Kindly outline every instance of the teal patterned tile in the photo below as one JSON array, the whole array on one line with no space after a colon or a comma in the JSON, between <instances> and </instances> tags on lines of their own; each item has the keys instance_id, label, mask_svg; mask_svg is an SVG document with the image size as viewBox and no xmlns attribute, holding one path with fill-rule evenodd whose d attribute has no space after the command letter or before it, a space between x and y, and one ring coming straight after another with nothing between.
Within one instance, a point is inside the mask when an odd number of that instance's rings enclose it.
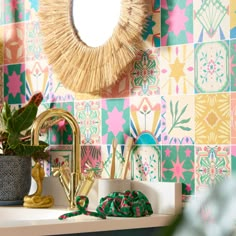
<instances>
[{"instance_id":1,"label":"teal patterned tile","mask_svg":"<svg viewBox=\"0 0 236 236\"><path fill-rule=\"evenodd\" d=\"M229 91L230 84L229 69L229 45L228 41L216 41L218 42L204 43L196 44L195 47L195 93L215 93Z\"/></svg>"},{"instance_id":2,"label":"teal patterned tile","mask_svg":"<svg viewBox=\"0 0 236 236\"><path fill-rule=\"evenodd\" d=\"M235 175L236 175L236 145L232 145L231 148L231 166L232 174Z\"/></svg>"},{"instance_id":3,"label":"teal patterned tile","mask_svg":"<svg viewBox=\"0 0 236 236\"><path fill-rule=\"evenodd\" d=\"M6 24L18 22L21 22L25 20L24 17L24 0L4 0L4 23Z\"/></svg>"},{"instance_id":4,"label":"teal patterned tile","mask_svg":"<svg viewBox=\"0 0 236 236\"><path fill-rule=\"evenodd\" d=\"M0 26L4 24L4 0L0 0Z\"/></svg>"},{"instance_id":5,"label":"teal patterned tile","mask_svg":"<svg viewBox=\"0 0 236 236\"><path fill-rule=\"evenodd\" d=\"M39 9L39 2L41 1L37 0L24 0L25 4L25 20L28 21L33 21L37 19L38 18L37 14Z\"/></svg>"},{"instance_id":6,"label":"teal patterned tile","mask_svg":"<svg viewBox=\"0 0 236 236\"><path fill-rule=\"evenodd\" d=\"M231 40L230 43L230 65L229 63L230 69L229 67L231 82L231 91L236 91L236 40Z\"/></svg>"},{"instance_id":7,"label":"teal patterned tile","mask_svg":"<svg viewBox=\"0 0 236 236\"><path fill-rule=\"evenodd\" d=\"M131 180L148 181L161 181L161 150L159 146L155 145L134 145L131 152Z\"/></svg>"},{"instance_id":8,"label":"teal patterned tile","mask_svg":"<svg viewBox=\"0 0 236 236\"><path fill-rule=\"evenodd\" d=\"M194 152L194 146L190 145L186 145L182 146L163 146L162 149L162 181L165 182L173 182L182 183L182 190L183 200L187 198L188 198L189 195L194 195L195 191L195 175Z\"/></svg>"},{"instance_id":9,"label":"teal patterned tile","mask_svg":"<svg viewBox=\"0 0 236 236\"><path fill-rule=\"evenodd\" d=\"M88 100L84 100L80 101L76 101L75 104L75 116L79 124L81 136L81 143L84 145L94 145L101 144L101 108L100 101L98 100L94 100L86 101Z\"/></svg>"},{"instance_id":10,"label":"teal patterned tile","mask_svg":"<svg viewBox=\"0 0 236 236\"><path fill-rule=\"evenodd\" d=\"M5 65L4 68L4 99L10 104L16 104L25 103L25 64L17 64L13 65Z\"/></svg>"},{"instance_id":11,"label":"teal patterned tile","mask_svg":"<svg viewBox=\"0 0 236 236\"><path fill-rule=\"evenodd\" d=\"M197 192L200 192L208 188L213 186L221 181L225 178L231 175L231 166L230 147L228 146L223 146L219 145L213 146L214 145L209 146L205 146L201 145L203 146L196 146L195 154L196 174L195 183Z\"/></svg>"},{"instance_id":12,"label":"teal patterned tile","mask_svg":"<svg viewBox=\"0 0 236 236\"><path fill-rule=\"evenodd\" d=\"M159 61L160 52L159 48L153 48L145 51L141 51L138 53L136 58L133 64L133 67L131 71L131 91L132 95L140 96L147 95L145 96L157 95L160 93L159 82L160 78L160 74Z\"/></svg>"},{"instance_id":13,"label":"teal patterned tile","mask_svg":"<svg viewBox=\"0 0 236 236\"><path fill-rule=\"evenodd\" d=\"M105 144L111 144L114 137L116 137L118 141L119 144L124 144L127 135L130 135L130 114L129 99L123 98L125 99L112 99L102 100L102 143Z\"/></svg>"},{"instance_id":14,"label":"teal patterned tile","mask_svg":"<svg viewBox=\"0 0 236 236\"><path fill-rule=\"evenodd\" d=\"M161 1L161 44L162 46L182 44L188 43L192 43L193 41L193 0L175 0L171 1L163 0L165 1Z\"/></svg>"},{"instance_id":15,"label":"teal patterned tile","mask_svg":"<svg viewBox=\"0 0 236 236\"><path fill-rule=\"evenodd\" d=\"M59 121L60 122L56 125L52 126L52 127L50 130L50 144L54 145L58 144L59 145L68 144L72 144L73 142L73 133L71 128L67 121L63 120ZM54 107L63 109L70 112L73 116L74 114L74 104L73 102L70 102L66 103L57 103L53 105L52 103L51 108Z\"/></svg>"}]
</instances>

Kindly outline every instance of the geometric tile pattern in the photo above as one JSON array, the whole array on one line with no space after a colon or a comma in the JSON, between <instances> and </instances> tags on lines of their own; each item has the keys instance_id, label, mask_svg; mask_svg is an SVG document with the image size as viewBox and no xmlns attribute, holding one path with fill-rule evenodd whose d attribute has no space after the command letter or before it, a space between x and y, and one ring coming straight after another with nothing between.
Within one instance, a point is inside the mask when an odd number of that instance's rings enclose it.
<instances>
[{"instance_id":1,"label":"geometric tile pattern","mask_svg":"<svg viewBox=\"0 0 236 236\"><path fill-rule=\"evenodd\" d=\"M196 98L195 105L195 121L196 123L195 128L196 136L195 141L196 139L196 144L230 144L230 98L229 94L223 93L222 94L204 95L196 95L195 100Z\"/></svg>"},{"instance_id":2,"label":"geometric tile pattern","mask_svg":"<svg viewBox=\"0 0 236 236\"><path fill-rule=\"evenodd\" d=\"M88 168L102 169L101 176L109 179L112 153L111 143L115 136L118 141L116 156L116 177L120 176L124 162L124 144L129 134L134 140L128 171L128 177L140 181L161 181L182 183L183 202L194 196L200 191L215 184L236 171L236 92L236 0L161 0L148 1L150 13L147 18L146 30L142 33L143 47L138 50L135 58L120 76L119 81L113 85L95 93L76 93L64 87L48 62L47 57L43 50L39 19L38 18L39 0L0 0L0 107L4 99L14 108L22 106L34 92L40 91L44 94L43 102L39 108L39 113L53 107L60 107L72 113L80 126L81 136L81 164L83 171ZM63 121L53 127L41 138L50 144L50 160L42 162L47 175L51 175L51 167L59 165L66 161L71 162L73 136L72 131L67 122Z\"/></svg>"}]
</instances>

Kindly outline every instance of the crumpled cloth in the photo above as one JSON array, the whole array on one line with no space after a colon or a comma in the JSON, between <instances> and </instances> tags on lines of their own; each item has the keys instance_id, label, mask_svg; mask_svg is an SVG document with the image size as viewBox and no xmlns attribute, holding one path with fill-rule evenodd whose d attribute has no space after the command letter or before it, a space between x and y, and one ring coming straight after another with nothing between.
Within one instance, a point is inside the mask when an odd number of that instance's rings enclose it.
<instances>
[{"instance_id":1,"label":"crumpled cloth","mask_svg":"<svg viewBox=\"0 0 236 236\"><path fill-rule=\"evenodd\" d=\"M104 213L108 216L125 217L140 217L153 214L152 206L147 198L142 192L138 191L130 191L128 190L124 192L114 192L109 194L105 197L101 198L100 201L99 205L97 209L98 210L100 211L102 209Z\"/></svg>"}]
</instances>

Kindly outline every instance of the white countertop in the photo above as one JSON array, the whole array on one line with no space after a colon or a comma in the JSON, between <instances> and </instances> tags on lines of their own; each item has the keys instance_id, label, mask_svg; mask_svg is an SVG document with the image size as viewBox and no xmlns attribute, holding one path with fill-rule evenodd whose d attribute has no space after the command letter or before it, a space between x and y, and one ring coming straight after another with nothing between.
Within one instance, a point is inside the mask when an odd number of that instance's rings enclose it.
<instances>
[{"instance_id":1,"label":"white countertop","mask_svg":"<svg viewBox=\"0 0 236 236\"><path fill-rule=\"evenodd\" d=\"M64 220L58 220L57 218L62 214L68 212L68 210L64 210L60 208L44 209L31 209L20 207L4 207L0 207L1 220L0 223L0 235L15 236L23 235L26 236L70 234L77 233L93 232L114 230L133 229L137 228L160 227L168 225L173 218L173 215L163 215L155 214L148 216L137 218L129 218L111 217L107 217L107 219L101 219L96 217L83 215L78 216L69 218Z\"/></svg>"}]
</instances>

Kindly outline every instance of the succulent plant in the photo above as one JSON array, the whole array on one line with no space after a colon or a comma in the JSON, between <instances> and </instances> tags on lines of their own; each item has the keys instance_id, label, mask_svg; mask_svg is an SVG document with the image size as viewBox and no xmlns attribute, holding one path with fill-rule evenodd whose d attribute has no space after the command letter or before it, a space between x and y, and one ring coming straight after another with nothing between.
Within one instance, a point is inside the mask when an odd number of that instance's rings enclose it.
<instances>
[{"instance_id":1,"label":"succulent plant","mask_svg":"<svg viewBox=\"0 0 236 236\"><path fill-rule=\"evenodd\" d=\"M0 116L0 142L2 151L2 155L13 155L31 157L35 160L42 159L46 159L48 156L47 152L45 152L45 148L49 145L41 140L38 145L32 145L31 142L30 129L37 115L38 108L43 98L41 93L37 93L31 97L30 101L24 106L19 109L15 110L11 110L10 105L6 102L3 104Z\"/></svg>"}]
</instances>

